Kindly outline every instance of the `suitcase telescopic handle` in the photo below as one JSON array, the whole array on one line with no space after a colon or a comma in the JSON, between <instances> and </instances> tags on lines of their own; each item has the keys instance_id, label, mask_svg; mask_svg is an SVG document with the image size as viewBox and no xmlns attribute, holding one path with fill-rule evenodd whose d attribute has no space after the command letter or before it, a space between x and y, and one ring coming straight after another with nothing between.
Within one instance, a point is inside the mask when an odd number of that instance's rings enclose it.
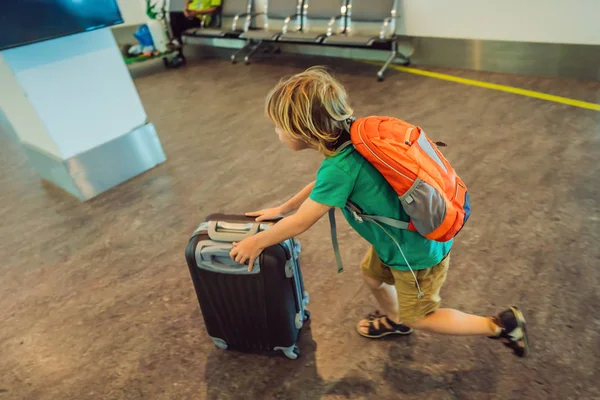
<instances>
[{"instance_id":1,"label":"suitcase telescopic handle","mask_svg":"<svg viewBox=\"0 0 600 400\"><path fill-rule=\"evenodd\" d=\"M214 221L210 221L208 225L208 235L211 240L222 242L236 242L257 234L260 228L260 223L230 223Z\"/></svg>"}]
</instances>

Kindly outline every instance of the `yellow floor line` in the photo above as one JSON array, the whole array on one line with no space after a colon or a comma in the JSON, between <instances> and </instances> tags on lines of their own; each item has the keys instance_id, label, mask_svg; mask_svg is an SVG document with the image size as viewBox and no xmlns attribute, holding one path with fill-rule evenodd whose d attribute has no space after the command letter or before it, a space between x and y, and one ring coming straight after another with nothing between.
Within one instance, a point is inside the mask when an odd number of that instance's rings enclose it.
<instances>
[{"instance_id":1,"label":"yellow floor line","mask_svg":"<svg viewBox=\"0 0 600 400\"><path fill-rule=\"evenodd\" d=\"M515 94L539 99L597 111L600 111L600 104L592 103L573 99L560 96L552 95L540 92L492 83L469 79L446 74L417 69L408 67L391 65L391 68L399 71L428 77L468 85L506 92ZM377 65L383 65L379 63Z\"/></svg>"}]
</instances>

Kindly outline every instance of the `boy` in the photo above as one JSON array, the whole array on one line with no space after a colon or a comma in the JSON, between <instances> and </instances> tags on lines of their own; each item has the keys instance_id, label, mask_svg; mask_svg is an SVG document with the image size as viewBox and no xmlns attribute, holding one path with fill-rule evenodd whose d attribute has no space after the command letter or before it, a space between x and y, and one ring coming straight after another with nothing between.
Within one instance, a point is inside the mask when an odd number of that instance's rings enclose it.
<instances>
[{"instance_id":1,"label":"boy","mask_svg":"<svg viewBox=\"0 0 600 400\"><path fill-rule=\"evenodd\" d=\"M439 294L448 270L452 242L437 242L428 240L416 232L387 227L390 237L378 225L357 221L344 206L350 201L360 207L365 214L373 214L406 221L410 220L401 205L395 192L380 173L351 146L342 146L348 141L353 110L349 105L346 90L322 68L313 67L278 84L269 94L266 101L266 113L272 121L281 142L293 151L312 149L323 153L325 157L315 180L282 206L247 214L257 217L257 221L271 219L295 212L267 230L234 245L231 254L232 259L240 263L248 263L250 269L264 248L305 232L333 207L341 208L350 225L373 246L360 266L362 277L372 292L383 312L370 315L358 323L357 330L360 335L373 339L391 335L408 335L415 329L450 335L480 335L500 340L520 357L527 356L528 348L525 320L522 314L516 307L512 307L490 318L467 314L453 309L439 308L441 301ZM398 251L395 241L401 244L404 254Z\"/></svg>"}]
</instances>

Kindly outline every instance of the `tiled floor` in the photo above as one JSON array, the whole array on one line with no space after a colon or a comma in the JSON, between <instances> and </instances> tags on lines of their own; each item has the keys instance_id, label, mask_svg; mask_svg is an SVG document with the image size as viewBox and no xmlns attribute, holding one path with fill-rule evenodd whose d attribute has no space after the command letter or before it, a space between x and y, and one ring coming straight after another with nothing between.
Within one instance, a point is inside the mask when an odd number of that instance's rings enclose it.
<instances>
[{"instance_id":1,"label":"tiled floor","mask_svg":"<svg viewBox=\"0 0 600 400\"><path fill-rule=\"evenodd\" d=\"M188 64L186 68L141 75L135 81L150 119L156 126L169 161L85 204L36 178L14 136L0 134L0 399L502 399L591 399L600 397L600 320L596 309L600 303L600 216L600 113L524 97L390 71L385 84L376 83L373 66L330 60L275 60L246 67L217 59ZM369 341L355 335L354 324L375 306L362 284L355 266L368 246L343 223L339 237L348 271L337 276L326 220L302 236L305 285L311 294L312 325L302 332L300 360L239 354L217 350L206 335L183 255L188 237L205 214L219 211L236 213L282 202L314 177L321 156L310 152L293 154L281 146L263 112L263 97L280 77L299 71L312 61L333 64L337 76L346 84L358 115L377 114L395 115L424 127L431 137L449 143L446 155L470 187L474 215L456 243L449 278L442 292L445 305L484 315L494 313L507 304L520 304L528 317L533 351L531 358L520 361L498 343L482 338L450 338L421 333L393 340ZM492 81L543 89L591 101L599 96L600 84L494 74ZM486 79L487 73L467 73L470 78Z\"/></svg>"}]
</instances>

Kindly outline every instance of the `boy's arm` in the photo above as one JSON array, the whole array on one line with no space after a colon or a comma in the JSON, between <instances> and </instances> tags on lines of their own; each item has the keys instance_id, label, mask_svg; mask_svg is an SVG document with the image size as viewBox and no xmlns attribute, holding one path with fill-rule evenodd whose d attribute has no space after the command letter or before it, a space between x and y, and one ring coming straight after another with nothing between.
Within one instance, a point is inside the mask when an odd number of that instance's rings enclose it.
<instances>
[{"instance_id":1,"label":"boy's arm","mask_svg":"<svg viewBox=\"0 0 600 400\"><path fill-rule=\"evenodd\" d=\"M258 222L271 219L275 219L298 210L310 195L315 184L314 180L304 188L302 190L281 206L269 209L266 209L254 212L246 213L246 216L255 217Z\"/></svg>"},{"instance_id":2,"label":"boy's arm","mask_svg":"<svg viewBox=\"0 0 600 400\"><path fill-rule=\"evenodd\" d=\"M191 10L189 10L190 2L192 0L186 0L185 3L183 11L184 15L189 18L190 16L191 18Z\"/></svg>"},{"instance_id":3,"label":"boy's arm","mask_svg":"<svg viewBox=\"0 0 600 400\"><path fill-rule=\"evenodd\" d=\"M281 206L281 210L283 214L291 213L299 209L303 204L309 197L315 184L315 180L309 184L293 197L288 201Z\"/></svg>"},{"instance_id":4,"label":"boy's arm","mask_svg":"<svg viewBox=\"0 0 600 400\"><path fill-rule=\"evenodd\" d=\"M308 198L301 205L297 213L282 220L269 229L259 233L238 243L234 243L234 247L230 253L231 259L243 265L248 260L248 270L251 271L255 260L262 252L266 248L298 235L306 231L331 209L331 207L314 201Z\"/></svg>"}]
</instances>

